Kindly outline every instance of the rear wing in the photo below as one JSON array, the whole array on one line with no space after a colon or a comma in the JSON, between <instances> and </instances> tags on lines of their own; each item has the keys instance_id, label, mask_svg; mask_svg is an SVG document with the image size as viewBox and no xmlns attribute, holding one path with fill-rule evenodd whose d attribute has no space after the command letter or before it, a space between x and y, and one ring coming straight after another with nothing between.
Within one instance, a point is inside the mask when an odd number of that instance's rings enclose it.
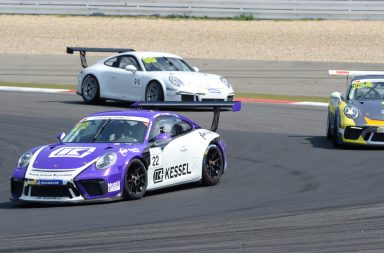
<instances>
[{"instance_id":1,"label":"rear wing","mask_svg":"<svg viewBox=\"0 0 384 253\"><path fill-rule=\"evenodd\" d=\"M231 110L232 112L236 112L241 110L241 101L234 101L212 102L175 102L171 101L169 102L137 102L131 105L131 107L138 107L144 109L184 109L189 109L193 110L200 109L210 110L214 112L213 120L211 127L211 131L217 131L219 122L220 112L223 111L227 111Z\"/></svg>"},{"instance_id":2,"label":"rear wing","mask_svg":"<svg viewBox=\"0 0 384 253\"><path fill-rule=\"evenodd\" d=\"M330 76L361 76L378 75L384 75L384 71L359 71L341 70L330 70L328 71Z\"/></svg>"},{"instance_id":3,"label":"rear wing","mask_svg":"<svg viewBox=\"0 0 384 253\"><path fill-rule=\"evenodd\" d=\"M72 54L77 51L80 52L80 58L82 67L85 68L89 65L87 65L86 56L86 52L111 52L120 53L134 51L133 49L121 48L101 48L81 47L67 47L66 50L67 54Z\"/></svg>"}]
</instances>

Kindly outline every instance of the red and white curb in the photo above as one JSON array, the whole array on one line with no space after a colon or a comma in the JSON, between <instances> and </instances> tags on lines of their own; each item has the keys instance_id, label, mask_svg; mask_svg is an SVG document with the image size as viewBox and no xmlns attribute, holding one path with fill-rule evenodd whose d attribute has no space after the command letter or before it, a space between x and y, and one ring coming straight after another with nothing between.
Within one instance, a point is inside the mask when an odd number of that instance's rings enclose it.
<instances>
[{"instance_id":1,"label":"red and white curb","mask_svg":"<svg viewBox=\"0 0 384 253\"><path fill-rule=\"evenodd\" d=\"M236 98L236 100L243 102L250 103L254 103L273 104L280 104L299 105L308 106L327 107L328 105L328 103L318 102L314 102L298 101L286 100L270 99L266 99L248 98Z\"/></svg>"},{"instance_id":2,"label":"red and white curb","mask_svg":"<svg viewBox=\"0 0 384 253\"><path fill-rule=\"evenodd\" d=\"M303 102L288 100L268 99L246 98L236 98L237 101L239 101L247 103L253 103L274 104L280 104L299 105L308 106L327 107L328 105L327 103L317 102ZM18 87L6 86L0 86L0 91L13 91L28 92L49 93L62 93L73 94L77 92L75 90L63 89L41 88Z\"/></svg>"},{"instance_id":3,"label":"red and white curb","mask_svg":"<svg viewBox=\"0 0 384 253\"><path fill-rule=\"evenodd\" d=\"M61 89L43 88L38 88L20 87L4 86L0 86L0 91L12 91L29 92L48 93L74 93L77 91L65 89Z\"/></svg>"}]
</instances>

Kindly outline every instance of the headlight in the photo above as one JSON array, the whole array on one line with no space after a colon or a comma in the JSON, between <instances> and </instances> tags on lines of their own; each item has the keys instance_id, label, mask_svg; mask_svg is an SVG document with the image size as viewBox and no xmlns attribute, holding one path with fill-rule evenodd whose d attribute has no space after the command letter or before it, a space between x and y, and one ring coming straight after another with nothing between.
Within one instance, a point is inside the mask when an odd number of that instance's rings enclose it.
<instances>
[{"instance_id":1,"label":"headlight","mask_svg":"<svg viewBox=\"0 0 384 253\"><path fill-rule=\"evenodd\" d=\"M223 77L220 77L220 81L226 86L229 88L231 87L230 83Z\"/></svg>"},{"instance_id":2,"label":"headlight","mask_svg":"<svg viewBox=\"0 0 384 253\"><path fill-rule=\"evenodd\" d=\"M32 156L32 153L31 152L27 152L25 153L20 157L18 162L17 165L18 168L22 168L26 166L29 163Z\"/></svg>"},{"instance_id":3,"label":"headlight","mask_svg":"<svg viewBox=\"0 0 384 253\"><path fill-rule=\"evenodd\" d=\"M182 86L184 85L182 81L178 78L172 75L169 77L169 81L174 85L178 87Z\"/></svg>"},{"instance_id":4,"label":"headlight","mask_svg":"<svg viewBox=\"0 0 384 253\"><path fill-rule=\"evenodd\" d=\"M344 112L345 116L349 118L354 119L358 117L359 116L359 112L357 107L355 106L349 105L345 107Z\"/></svg>"},{"instance_id":5,"label":"headlight","mask_svg":"<svg viewBox=\"0 0 384 253\"><path fill-rule=\"evenodd\" d=\"M115 163L117 157L116 153L109 153L105 154L98 159L96 163L96 168L101 170L104 169L105 169L111 166Z\"/></svg>"}]
</instances>

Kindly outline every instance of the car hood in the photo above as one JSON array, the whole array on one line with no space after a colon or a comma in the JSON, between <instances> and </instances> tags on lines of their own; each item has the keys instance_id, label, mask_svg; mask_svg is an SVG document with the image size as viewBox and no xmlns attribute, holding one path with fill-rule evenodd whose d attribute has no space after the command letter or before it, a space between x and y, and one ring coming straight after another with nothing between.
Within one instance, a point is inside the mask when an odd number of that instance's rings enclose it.
<instances>
[{"instance_id":1,"label":"car hood","mask_svg":"<svg viewBox=\"0 0 384 253\"><path fill-rule=\"evenodd\" d=\"M116 152L118 156L128 156L132 153L141 153L144 148L144 144L124 144L90 143L62 143L58 144L53 144L45 146L35 152L32 162L32 168L57 170L68 169L74 169L79 168L95 160L104 154L111 152Z\"/></svg>"},{"instance_id":2,"label":"car hood","mask_svg":"<svg viewBox=\"0 0 384 253\"><path fill-rule=\"evenodd\" d=\"M374 100L376 101L352 101L351 105L352 104L359 108L361 115L370 119L379 120L384 120L384 101L378 100Z\"/></svg>"},{"instance_id":3,"label":"car hood","mask_svg":"<svg viewBox=\"0 0 384 253\"><path fill-rule=\"evenodd\" d=\"M181 80L182 80L185 85L195 85L199 87L210 88L219 88L223 89L224 88L228 88L226 85L221 82L220 77L220 76L213 74L204 73L196 72L172 72L173 76L174 75Z\"/></svg>"},{"instance_id":4,"label":"car hood","mask_svg":"<svg viewBox=\"0 0 384 253\"><path fill-rule=\"evenodd\" d=\"M222 77L221 76L213 74L204 73L198 72L176 71L158 71L157 75L162 77L162 78L168 82L169 82L169 77L172 75L176 77L181 80L184 84L184 87L209 88L222 89L229 89L226 85L222 83L220 79Z\"/></svg>"}]
</instances>

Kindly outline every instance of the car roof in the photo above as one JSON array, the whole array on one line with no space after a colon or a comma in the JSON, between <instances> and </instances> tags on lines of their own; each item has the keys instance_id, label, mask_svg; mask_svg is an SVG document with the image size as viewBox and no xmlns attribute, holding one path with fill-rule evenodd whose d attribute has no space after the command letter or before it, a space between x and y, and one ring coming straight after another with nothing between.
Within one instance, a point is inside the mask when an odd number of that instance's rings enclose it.
<instances>
[{"instance_id":1,"label":"car roof","mask_svg":"<svg viewBox=\"0 0 384 253\"><path fill-rule=\"evenodd\" d=\"M150 110L117 110L115 111L109 111L99 112L89 115L84 118L103 116L107 116L114 117L112 116L133 117L140 117L148 119L153 122L157 117L162 116L175 116L181 118L190 122L193 123L192 121L185 117L181 115L176 114L176 113L160 111Z\"/></svg>"},{"instance_id":2,"label":"car roof","mask_svg":"<svg viewBox=\"0 0 384 253\"><path fill-rule=\"evenodd\" d=\"M364 75L360 76L355 76L351 79L351 83L352 82L356 80L365 80L370 79L383 80L384 82L384 76L382 75Z\"/></svg>"},{"instance_id":3,"label":"car roof","mask_svg":"<svg viewBox=\"0 0 384 253\"><path fill-rule=\"evenodd\" d=\"M181 60L181 57L173 54L163 52L149 51L134 51L130 52L125 52L118 55L124 55L126 54L133 55L140 59L142 58L151 57L165 57L176 58L180 58Z\"/></svg>"}]
</instances>

